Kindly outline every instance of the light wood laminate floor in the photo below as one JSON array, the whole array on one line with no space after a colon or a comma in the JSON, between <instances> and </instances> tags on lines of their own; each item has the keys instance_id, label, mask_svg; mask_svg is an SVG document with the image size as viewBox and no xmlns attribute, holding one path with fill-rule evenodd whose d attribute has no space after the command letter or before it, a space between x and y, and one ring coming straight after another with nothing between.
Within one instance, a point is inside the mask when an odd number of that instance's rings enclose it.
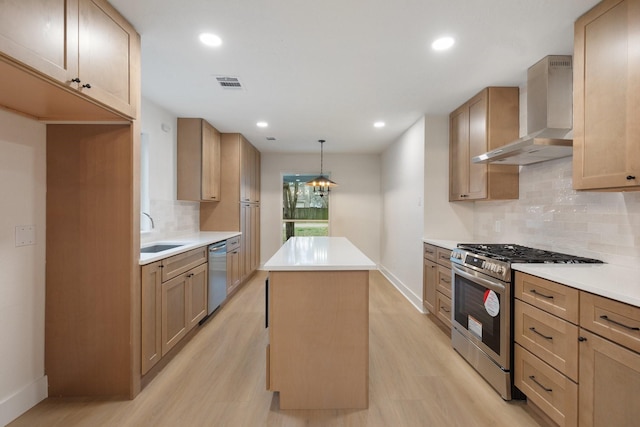
<instances>
[{"instance_id":1,"label":"light wood laminate floor","mask_svg":"<svg viewBox=\"0 0 640 427\"><path fill-rule=\"evenodd\" d=\"M264 286L265 272L258 272L216 316L202 326L199 332L148 386L132 401L48 398L8 425L12 427L57 426L297 426L448 426L517 427L538 426L541 419L535 417L522 402L504 402L451 347L449 337L426 316L418 312L379 272L372 272L370 282L370 402L368 410L309 410L279 411L278 394L265 391L265 347L268 341L268 333L264 326L265 315Z\"/></svg>"}]
</instances>

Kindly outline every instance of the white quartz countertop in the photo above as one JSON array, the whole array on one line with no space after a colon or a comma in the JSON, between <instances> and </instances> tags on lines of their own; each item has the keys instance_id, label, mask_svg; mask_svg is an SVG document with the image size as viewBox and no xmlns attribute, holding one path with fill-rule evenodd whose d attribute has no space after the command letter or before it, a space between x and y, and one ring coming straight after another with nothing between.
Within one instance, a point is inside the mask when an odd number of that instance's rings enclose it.
<instances>
[{"instance_id":1,"label":"white quartz countertop","mask_svg":"<svg viewBox=\"0 0 640 427\"><path fill-rule=\"evenodd\" d=\"M452 250L456 247L458 243L471 243L467 240L463 241L456 241L452 240L438 239L424 238L423 241L425 243Z\"/></svg>"},{"instance_id":2,"label":"white quartz countertop","mask_svg":"<svg viewBox=\"0 0 640 427\"><path fill-rule=\"evenodd\" d=\"M233 237L241 235L241 232L219 232L213 231L211 232L203 232L187 235L172 239L148 243L144 244L143 247L147 247L159 244L179 244L182 246L160 252L152 253L140 253L139 265L144 265L200 247L226 240Z\"/></svg>"},{"instance_id":3,"label":"white quartz countertop","mask_svg":"<svg viewBox=\"0 0 640 427\"><path fill-rule=\"evenodd\" d=\"M345 237L291 237L265 264L263 269L271 271L296 271L329 270L375 270L378 266L365 255Z\"/></svg>"},{"instance_id":4,"label":"white quartz countertop","mask_svg":"<svg viewBox=\"0 0 640 427\"><path fill-rule=\"evenodd\" d=\"M511 264L512 269L570 286L585 291L632 305L640 308L640 269L606 264Z\"/></svg>"}]
</instances>

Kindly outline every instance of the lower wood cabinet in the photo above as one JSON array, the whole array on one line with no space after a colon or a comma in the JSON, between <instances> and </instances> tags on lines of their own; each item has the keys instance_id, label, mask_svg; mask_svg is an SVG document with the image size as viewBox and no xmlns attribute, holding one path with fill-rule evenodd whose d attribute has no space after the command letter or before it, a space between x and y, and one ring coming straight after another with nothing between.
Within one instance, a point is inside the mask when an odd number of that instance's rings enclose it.
<instances>
[{"instance_id":1,"label":"lower wood cabinet","mask_svg":"<svg viewBox=\"0 0 640 427\"><path fill-rule=\"evenodd\" d=\"M639 403L640 389L640 354L627 349L622 346L607 340L585 330L581 328L580 361L579 426L585 427L637 426L640 421L640 407Z\"/></svg>"},{"instance_id":2,"label":"lower wood cabinet","mask_svg":"<svg viewBox=\"0 0 640 427\"><path fill-rule=\"evenodd\" d=\"M451 250L425 243L423 249L423 307L444 325L451 329L451 271L450 258Z\"/></svg>"},{"instance_id":3,"label":"lower wood cabinet","mask_svg":"<svg viewBox=\"0 0 640 427\"><path fill-rule=\"evenodd\" d=\"M238 287L242 280L241 269L241 255L240 236L227 240L227 295L230 295Z\"/></svg>"},{"instance_id":4,"label":"lower wood cabinet","mask_svg":"<svg viewBox=\"0 0 640 427\"><path fill-rule=\"evenodd\" d=\"M207 314L208 288L208 273L206 247L193 250L146 265L141 267L141 358L141 374L145 374L183 338Z\"/></svg>"},{"instance_id":5,"label":"lower wood cabinet","mask_svg":"<svg viewBox=\"0 0 640 427\"><path fill-rule=\"evenodd\" d=\"M518 272L515 281L515 304L514 327L515 348L514 381L516 386L540 409L559 426L601 427L618 426L636 426L640 417L640 406L637 401L640 394L640 308L586 292L537 277Z\"/></svg>"}]
</instances>

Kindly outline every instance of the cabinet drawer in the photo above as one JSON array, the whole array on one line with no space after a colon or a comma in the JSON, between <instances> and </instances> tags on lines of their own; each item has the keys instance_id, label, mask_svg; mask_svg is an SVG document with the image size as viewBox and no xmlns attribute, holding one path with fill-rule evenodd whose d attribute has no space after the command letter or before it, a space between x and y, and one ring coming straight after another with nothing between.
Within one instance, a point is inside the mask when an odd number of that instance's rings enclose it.
<instances>
[{"instance_id":1,"label":"cabinet drawer","mask_svg":"<svg viewBox=\"0 0 640 427\"><path fill-rule=\"evenodd\" d=\"M436 292L436 317L441 321L447 326L451 329L451 299L445 295L440 292Z\"/></svg>"},{"instance_id":2,"label":"cabinet drawer","mask_svg":"<svg viewBox=\"0 0 640 427\"><path fill-rule=\"evenodd\" d=\"M573 380L578 382L578 327L564 320L543 311L516 299L515 304L515 314L514 337L516 342Z\"/></svg>"},{"instance_id":3,"label":"cabinet drawer","mask_svg":"<svg viewBox=\"0 0 640 427\"><path fill-rule=\"evenodd\" d=\"M162 279L163 282L171 279L207 261L207 247L203 247L173 256L163 260Z\"/></svg>"},{"instance_id":4,"label":"cabinet drawer","mask_svg":"<svg viewBox=\"0 0 640 427\"><path fill-rule=\"evenodd\" d=\"M227 252L231 252L240 248L240 237L242 236L237 236L226 240L227 246Z\"/></svg>"},{"instance_id":5,"label":"cabinet drawer","mask_svg":"<svg viewBox=\"0 0 640 427\"><path fill-rule=\"evenodd\" d=\"M640 308L629 305L585 292L581 292L580 299L580 326L637 352L640 352Z\"/></svg>"},{"instance_id":6,"label":"cabinet drawer","mask_svg":"<svg viewBox=\"0 0 640 427\"><path fill-rule=\"evenodd\" d=\"M437 291L438 291L450 298L451 298L451 269L438 265L437 269L436 278L437 276L436 287Z\"/></svg>"},{"instance_id":7,"label":"cabinet drawer","mask_svg":"<svg viewBox=\"0 0 640 427\"><path fill-rule=\"evenodd\" d=\"M572 381L517 344L515 344L515 355L514 378L515 384L527 397L532 402L561 427L577 426L578 385Z\"/></svg>"},{"instance_id":8,"label":"cabinet drawer","mask_svg":"<svg viewBox=\"0 0 640 427\"><path fill-rule=\"evenodd\" d=\"M441 265L451 268L450 255L451 257L451 250L445 248L437 247L436 248L436 255L437 257L436 262Z\"/></svg>"},{"instance_id":9,"label":"cabinet drawer","mask_svg":"<svg viewBox=\"0 0 640 427\"><path fill-rule=\"evenodd\" d=\"M437 247L432 245L425 243L423 245L423 252L424 258L430 260L434 262L436 262L437 258Z\"/></svg>"},{"instance_id":10,"label":"cabinet drawer","mask_svg":"<svg viewBox=\"0 0 640 427\"><path fill-rule=\"evenodd\" d=\"M515 280L515 297L543 310L562 318L574 324L578 324L578 306L579 290L554 282L524 273L517 272Z\"/></svg>"}]
</instances>

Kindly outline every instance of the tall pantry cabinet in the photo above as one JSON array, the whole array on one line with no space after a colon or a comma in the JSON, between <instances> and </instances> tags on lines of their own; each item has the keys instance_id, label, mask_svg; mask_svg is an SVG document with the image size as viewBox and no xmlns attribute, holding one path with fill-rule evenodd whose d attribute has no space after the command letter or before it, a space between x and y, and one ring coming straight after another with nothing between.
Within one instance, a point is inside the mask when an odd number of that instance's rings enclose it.
<instances>
[{"instance_id":1,"label":"tall pantry cabinet","mask_svg":"<svg viewBox=\"0 0 640 427\"><path fill-rule=\"evenodd\" d=\"M253 274L259 265L260 259L260 152L247 140L239 133L222 133L221 138L220 150L221 170L221 201L200 204L200 229L204 231L241 231L240 254L239 261L241 282Z\"/></svg>"},{"instance_id":2,"label":"tall pantry cabinet","mask_svg":"<svg viewBox=\"0 0 640 427\"><path fill-rule=\"evenodd\" d=\"M45 331L44 357L49 396L105 396L134 397L140 390L140 295L139 256L140 240L139 171L140 39L134 28L105 0L0 1L0 107L46 123L46 247L44 327ZM109 40L109 49L100 49L95 45L101 40Z\"/></svg>"}]
</instances>

